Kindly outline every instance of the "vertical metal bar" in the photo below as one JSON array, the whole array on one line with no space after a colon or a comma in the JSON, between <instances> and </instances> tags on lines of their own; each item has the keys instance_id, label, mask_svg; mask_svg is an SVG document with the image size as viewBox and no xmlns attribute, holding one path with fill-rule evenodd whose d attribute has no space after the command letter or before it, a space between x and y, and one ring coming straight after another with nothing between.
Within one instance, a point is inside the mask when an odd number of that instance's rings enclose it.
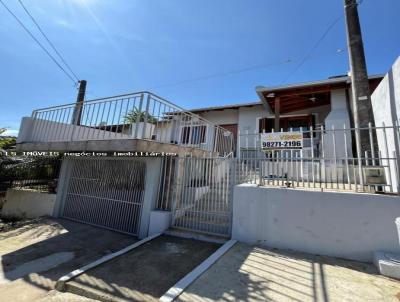
<instances>
[{"instance_id":1,"label":"vertical metal bar","mask_svg":"<svg viewBox=\"0 0 400 302\"><path fill-rule=\"evenodd\" d=\"M392 181L391 169L388 147L387 136L385 124L383 121L382 126L383 134L385 151L385 155L388 168L388 170L389 178L388 176L389 182L389 186L390 192L393 192L393 188L392 186L393 182Z\"/></svg>"},{"instance_id":2,"label":"vertical metal bar","mask_svg":"<svg viewBox=\"0 0 400 302\"><path fill-rule=\"evenodd\" d=\"M314 136L313 127L311 124L310 129L310 136L311 148L311 152L312 174L313 188L315 188L315 176L314 159L315 156L314 151Z\"/></svg>"},{"instance_id":3,"label":"vertical metal bar","mask_svg":"<svg viewBox=\"0 0 400 302\"><path fill-rule=\"evenodd\" d=\"M335 160L334 166L336 181L336 186L337 190L339 188L338 173L338 165L337 158L336 141L336 130L333 124L332 126L333 140L334 158L334 162Z\"/></svg>"},{"instance_id":4,"label":"vertical metal bar","mask_svg":"<svg viewBox=\"0 0 400 302\"><path fill-rule=\"evenodd\" d=\"M344 136L344 140L345 156L346 171L347 177L347 181L349 185L349 190L351 190L351 186L350 175L349 165L348 160L349 162L348 150L347 135L346 128L346 124L343 125ZM344 180L343 181L344 183Z\"/></svg>"}]
</instances>

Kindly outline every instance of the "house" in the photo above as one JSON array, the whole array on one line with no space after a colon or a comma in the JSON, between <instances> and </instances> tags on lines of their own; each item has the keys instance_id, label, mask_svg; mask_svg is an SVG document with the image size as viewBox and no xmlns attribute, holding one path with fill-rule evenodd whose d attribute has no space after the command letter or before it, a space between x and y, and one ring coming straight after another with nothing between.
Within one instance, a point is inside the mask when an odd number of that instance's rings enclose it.
<instances>
[{"instance_id":1,"label":"house","mask_svg":"<svg viewBox=\"0 0 400 302\"><path fill-rule=\"evenodd\" d=\"M353 125L349 76L341 76L319 81L275 87L257 87L256 91L260 100L250 103L186 110L150 92L142 92L86 101L82 104L75 103L34 110L31 117L23 117L17 143L17 151L57 151L67 154L77 152L79 156L64 156L54 215L144 237L153 229L154 225L199 231L208 234L230 237L232 225L232 203L233 185L244 182L265 185L310 188L324 190L350 190L358 192L375 191L396 192L395 174L387 172L395 161L378 147L375 155L376 138L382 130L372 126L367 129L355 129ZM295 133L300 143L292 148L279 148L264 150L261 143L267 133L271 136L271 132ZM356 157L354 139L359 132L370 135L372 149L362 157ZM369 77L371 93L377 88L383 77L378 75ZM150 157L130 156L142 152L157 155ZM378 177L368 177L369 170L378 173ZM166 154L175 154L178 156L162 156Z\"/></svg>"},{"instance_id":2,"label":"house","mask_svg":"<svg viewBox=\"0 0 400 302\"><path fill-rule=\"evenodd\" d=\"M195 109L189 110L192 112L232 132L234 137L235 145L235 150L246 150L255 145L254 134L275 131L297 131L301 129L305 131L321 129L322 125L326 129L343 129L344 125L348 129L354 127L352 111L350 80L349 76L339 76L323 80L297 84L293 84L275 87L267 87L257 86L256 92L260 100L255 102ZM382 75L369 76L371 94L383 79ZM247 141L239 139L239 132L243 135L250 134L254 137L247 137ZM349 154L352 153L351 137L349 139ZM325 155L331 154L331 148L326 148ZM343 156L345 152L342 148L338 157ZM342 137L338 138L338 145L341 145Z\"/></svg>"}]
</instances>

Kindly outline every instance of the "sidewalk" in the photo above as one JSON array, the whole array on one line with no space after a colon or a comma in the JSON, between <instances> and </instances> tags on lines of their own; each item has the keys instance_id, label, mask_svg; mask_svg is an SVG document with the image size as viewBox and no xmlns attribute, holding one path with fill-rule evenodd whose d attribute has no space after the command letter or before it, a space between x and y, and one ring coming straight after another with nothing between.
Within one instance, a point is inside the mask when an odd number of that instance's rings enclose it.
<instances>
[{"instance_id":1,"label":"sidewalk","mask_svg":"<svg viewBox=\"0 0 400 302\"><path fill-rule=\"evenodd\" d=\"M374 267L369 264L339 259L285 251L281 251L245 245L238 243L203 275L190 286L186 290L177 300L183 302L194 301L198 302L207 301L330 301L400 301L400 282L377 275Z\"/></svg>"}]
</instances>

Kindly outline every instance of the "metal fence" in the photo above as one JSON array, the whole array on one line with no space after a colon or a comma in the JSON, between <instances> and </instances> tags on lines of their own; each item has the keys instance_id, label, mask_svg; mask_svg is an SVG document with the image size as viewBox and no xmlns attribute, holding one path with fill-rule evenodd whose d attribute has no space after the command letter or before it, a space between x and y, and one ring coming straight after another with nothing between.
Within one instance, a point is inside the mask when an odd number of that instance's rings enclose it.
<instances>
[{"instance_id":1,"label":"metal fence","mask_svg":"<svg viewBox=\"0 0 400 302\"><path fill-rule=\"evenodd\" d=\"M229 236L231 229L231 196L232 192L234 171L233 166L234 162L234 158L204 158L186 157L180 158L177 157L173 158L165 158L162 169L157 208L161 210L172 210L173 218L172 226L175 228L222 236Z\"/></svg>"},{"instance_id":2,"label":"metal fence","mask_svg":"<svg viewBox=\"0 0 400 302\"><path fill-rule=\"evenodd\" d=\"M322 126L316 129L290 129L290 132L300 132L303 138L302 148L283 149L263 149L261 144L263 133L239 133L239 155L237 160L236 183L246 182L263 185L309 188L325 190L351 190L359 192L376 192L399 193L399 147L400 137L399 126L380 126L374 127L370 125L365 128L349 128L345 126L339 129L334 127L327 129ZM358 151L356 144L356 137L363 137L364 145L361 146L362 152Z\"/></svg>"},{"instance_id":3,"label":"metal fence","mask_svg":"<svg viewBox=\"0 0 400 302\"><path fill-rule=\"evenodd\" d=\"M39 158L34 159L24 158L23 162L3 164L0 164L0 192L5 191L9 188L31 190L43 192L56 193L58 179L61 166L61 160L53 158Z\"/></svg>"},{"instance_id":4,"label":"metal fence","mask_svg":"<svg viewBox=\"0 0 400 302\"><path fill-rule=\"evenodd\" d=\"M98 226L117 231L135 235L139 232L144 199L144 195L146 174L146 167L145 163L131 159L116 159L94 158L86 159L74 158L66 159L66 169L69 176L65 181L65 192L63 196L63 205L61 213L61 217Z\"/></svg>"},{"instance_id":5,"label":"metal fence","mask_svg":"<svg viewBox=\"0 0 400 302\"><path fill-rule=\"evenodd\" d=\"M88 101L78 104L74 103L46 108L33 111L32 115L33 123L29 140L33 142L57 142L91 140L122 139L144 139L159 142L197 148L208 151L217 152L222 155L230 153L233 149L233 136L231 132L212 123L199 116L188 111L152 93L146 92L140 92Z\"/></svg>"}]
</instances>

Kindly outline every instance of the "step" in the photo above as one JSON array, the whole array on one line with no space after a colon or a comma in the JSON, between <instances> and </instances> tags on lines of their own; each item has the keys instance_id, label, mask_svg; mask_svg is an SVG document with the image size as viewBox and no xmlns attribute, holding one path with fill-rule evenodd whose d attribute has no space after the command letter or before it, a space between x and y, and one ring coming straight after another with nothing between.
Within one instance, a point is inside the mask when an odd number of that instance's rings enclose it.
<instances>
[{"instance_id":1,"label":"step","mask_svg":"<svg viewBox=\"0 0 400 302\"><path fill-rule=\"evenodd\" d=\"M231 238L228 236L219 235L213 234L207 234L209 233L194 230L190 230L184 229L177 227L173 227L173 226L163 233L167 235L185 238L189 239L193 239L203 241L215 243L223 244L229 240Z\"/></svg>"}]
</instances>

